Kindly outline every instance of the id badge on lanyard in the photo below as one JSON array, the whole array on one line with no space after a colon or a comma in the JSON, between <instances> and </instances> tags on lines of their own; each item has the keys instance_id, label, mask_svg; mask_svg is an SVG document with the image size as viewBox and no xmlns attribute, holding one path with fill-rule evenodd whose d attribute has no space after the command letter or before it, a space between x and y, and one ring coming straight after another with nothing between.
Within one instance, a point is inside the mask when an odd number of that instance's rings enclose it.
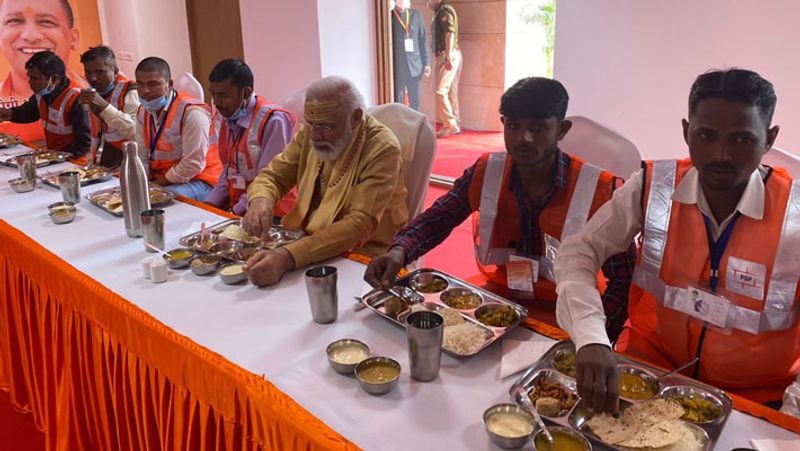
<instances>
[{"instance_id":1,"label":"id badge on lanyard","mask_svg":"<svg viewBox=\"0 0 800 451\"><path fill-rule=\"evenodd\" d=\"M231 182L231 186L235 189L242 190L246 189L246 182L244 176L235 172L231 171L228 176L228 180Z\"/></svg>"},{"instance_id":2,"label":"id badge on lanyard","mask_svg":"<svg viewBox=\"0 0 800 451\"><path fill-rule=\"evenodd\" d=\"M682 310L687 314L698 319L723 329L726 329L728 316L731 306L731 301L726 298L716 291L712 292L710 288L696 284L692 284L686 287Z\"/></svg>"},{"instance_id":3,"label":"id badge on lanyard","mask_svg":"<svg viewBox=\"0 0 800 451\"><path fill-rule=\"evenodd\" d=\"M509 289L533 293L534 291L534 284L538 281L539 267L539 261L529 258L517 255L509 255L506 265L507 285Z\"/></svg>"},{"instance_id":4,"label":"id badge on lanyard","mask_svg":"<svg viewBox=\"0 0 800 451\"><path fill-rule=\"evenodd\" d=\"M409 53L413 53L414 51L414 43L413 39L409 38L405 38L404 41L405 52Z\"/></svg>"}]
</instances>

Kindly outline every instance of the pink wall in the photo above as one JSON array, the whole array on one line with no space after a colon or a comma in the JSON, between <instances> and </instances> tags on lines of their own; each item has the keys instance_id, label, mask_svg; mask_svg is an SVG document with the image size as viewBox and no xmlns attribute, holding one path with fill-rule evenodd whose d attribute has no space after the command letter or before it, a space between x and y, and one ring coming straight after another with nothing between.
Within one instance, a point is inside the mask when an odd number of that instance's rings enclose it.
<instances>
[{"instance_id":1,"label":"pink wall","mask_svg":"<svg viewBox=\"0 0 800 451\"><path fill-rule=\"evenodd\" d=\"M245 59L253 70L255 77L255 89L271 101L280 102L291 93L306 86L321 76L320 42L316 1L308 0L281 1L273 0L240 0L240 6Z\"/></svg>"},{"instance_id":2,"label":"pink wall","mask_svg":"<svg viewBox=\"0 0 800 451\"><path fill-rule=\"evenodd\" d=\"M686 156L686 149L681 136L680 120L686 116L688 91L692 82L697 75L711 68L742 67L757 71L775 85L778 101L774 122L783 126L775 146L800 154L800 63L797 19L800 15L800 2L793 0L767 0L756 2L741 0L680 0L658 1L614 0L560 0L557 8L555 77L565 84L571 96L569 114L588 116L617 130L634 142L644 158L665 158Z\"/></svg>"}]
</instances>

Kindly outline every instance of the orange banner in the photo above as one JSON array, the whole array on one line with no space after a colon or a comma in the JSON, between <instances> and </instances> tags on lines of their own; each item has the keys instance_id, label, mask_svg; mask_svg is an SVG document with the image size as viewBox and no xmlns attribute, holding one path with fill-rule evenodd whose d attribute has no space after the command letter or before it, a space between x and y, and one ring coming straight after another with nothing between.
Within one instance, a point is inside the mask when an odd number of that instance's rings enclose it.
<instances>
[{"instance_id":1,"label":"orange banner","mask_svg":"<svg viewBox=\"0 0 800 451\"><path fill-rule=\"evenodd\" d=\"M80 62L80 54L90 47L102 44L98 11L96 0L2 0L0 8L0 76L4 80L0 84L0 107L8 108L22 104L33 94L29 86L25 68L25 64L32 54L44 50L49 50L57 54L67 65L67 75L83 86L87 86L82 76L83 68ZM27 124L0 123L0 132L17 135L27 142L44 141L42 126L38 122Z\"/></svg>"}]
</instances>

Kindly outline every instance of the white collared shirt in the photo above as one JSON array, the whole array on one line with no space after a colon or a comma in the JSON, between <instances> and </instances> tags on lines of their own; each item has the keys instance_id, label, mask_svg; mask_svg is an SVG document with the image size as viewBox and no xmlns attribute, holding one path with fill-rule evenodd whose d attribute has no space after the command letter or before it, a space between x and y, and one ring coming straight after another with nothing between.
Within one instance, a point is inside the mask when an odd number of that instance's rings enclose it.
<instances>
[{"instance_id":1,"label":"white collared shirt","mask_svg":"<svg viewBox=\"0 0 800 451\"><path fill-rule=\"evenodd\" d=\"M643 217L641 202L643 173L640 169L613 195L612 199L601 207L578 233L564 240L559 247L554 270L557 282L558 301L556 311L559 325L568 332L578 349L586 344L602 344L611 346L605 330L605 317L600 295L596 287L597 271L608 257L626 250L634 237L642 231ZM735 212L720 223L715 220L698 179L698 172L692 167L685 175L674 191L671 200L686 204L696 204L701 212L711 220L712 233L716 239L734 216ZM767 169L761 167L751 175L736 208L740 214L760 221L763 217L765 191L763 175Z\"/></svg>"}]
</instances>

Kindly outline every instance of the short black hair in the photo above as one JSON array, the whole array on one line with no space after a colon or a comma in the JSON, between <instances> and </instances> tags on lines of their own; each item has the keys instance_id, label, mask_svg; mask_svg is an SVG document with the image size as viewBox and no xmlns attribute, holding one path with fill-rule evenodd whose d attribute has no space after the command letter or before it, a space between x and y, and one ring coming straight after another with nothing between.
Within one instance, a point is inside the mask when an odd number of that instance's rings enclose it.
<instances>
[{"instance_id":1,"label":"short black hair","mask_svg":"<svg viewBox=\"0 0 800 451\"><path fill-rule=\"evenodd\" d=\"M171 71L167 62L163 58L152 56L145 58L139 62L134 72L158 72L167 80L171 80Z\"/></svg>"},{"instance_id":2,"label":"short black hair","mask_svg":"<svg viewBox=\"0 0 800 451\"><path fill-rule=\"evenodd\" d=\"M41 51L34 54L25 64L25 70L36 69L46 76L51 77L49 76L57 75L64 79L66 72L64 61L54 53L50 51Z\"/></svg>"},{"instance_id":3,"label":"short black hair","mask_svg":"<svg viewBox=\"0 0 800 451\"><path fill-rule=\"evenodd\" d=\"M113 51L110 47L104 45L100 45L102 46L91 47L85 52L80 56L80 62L83 63L99 60L103 60L115 67L116 67L116 60L115 55Z\"/></svg>"},{"instance_id":4,"label":"short black hair","mask_svg":"<svg viewBox=\"0 0 800 451\"><path fill-rule=\"evenodd\" d=\"M243 61L239 59L223 59L216 64L209 74L209 81L215 83L231 80L231 84L241 89L248 87L252 88L254 84L254 77L252 72L248 65Z\"/></svg>"},{"instance_id":5,"label":"short black hair","mask_svg":"<svg viewBox=\"0 0 800 451\"><path fill-rule=\"evenodd\" d=\"M777 100L772 83L763 78L757 72L738 68L732 68L723 70L712 70L698 76L691 87L688 104L690 117L696 112L697 106L701 100L713 98L731 101L739 101L758 108L762 116L767 122L768 126L771 122Z\"/></svg>"},{"instance_id":6,"label":"short black hair","mask_svg":"<svg viewBox=\"0 0 800 451\"><path fill-rule=\"evenodd\" d=\"M518 119L525 118L546 119L554 116L559 120L563 120L566 115L569 97L565 87L557 80L541 77L528 77L518 81L503 94L500 103L500 114L506 117Z\"/></svg>"}]
</instances>

